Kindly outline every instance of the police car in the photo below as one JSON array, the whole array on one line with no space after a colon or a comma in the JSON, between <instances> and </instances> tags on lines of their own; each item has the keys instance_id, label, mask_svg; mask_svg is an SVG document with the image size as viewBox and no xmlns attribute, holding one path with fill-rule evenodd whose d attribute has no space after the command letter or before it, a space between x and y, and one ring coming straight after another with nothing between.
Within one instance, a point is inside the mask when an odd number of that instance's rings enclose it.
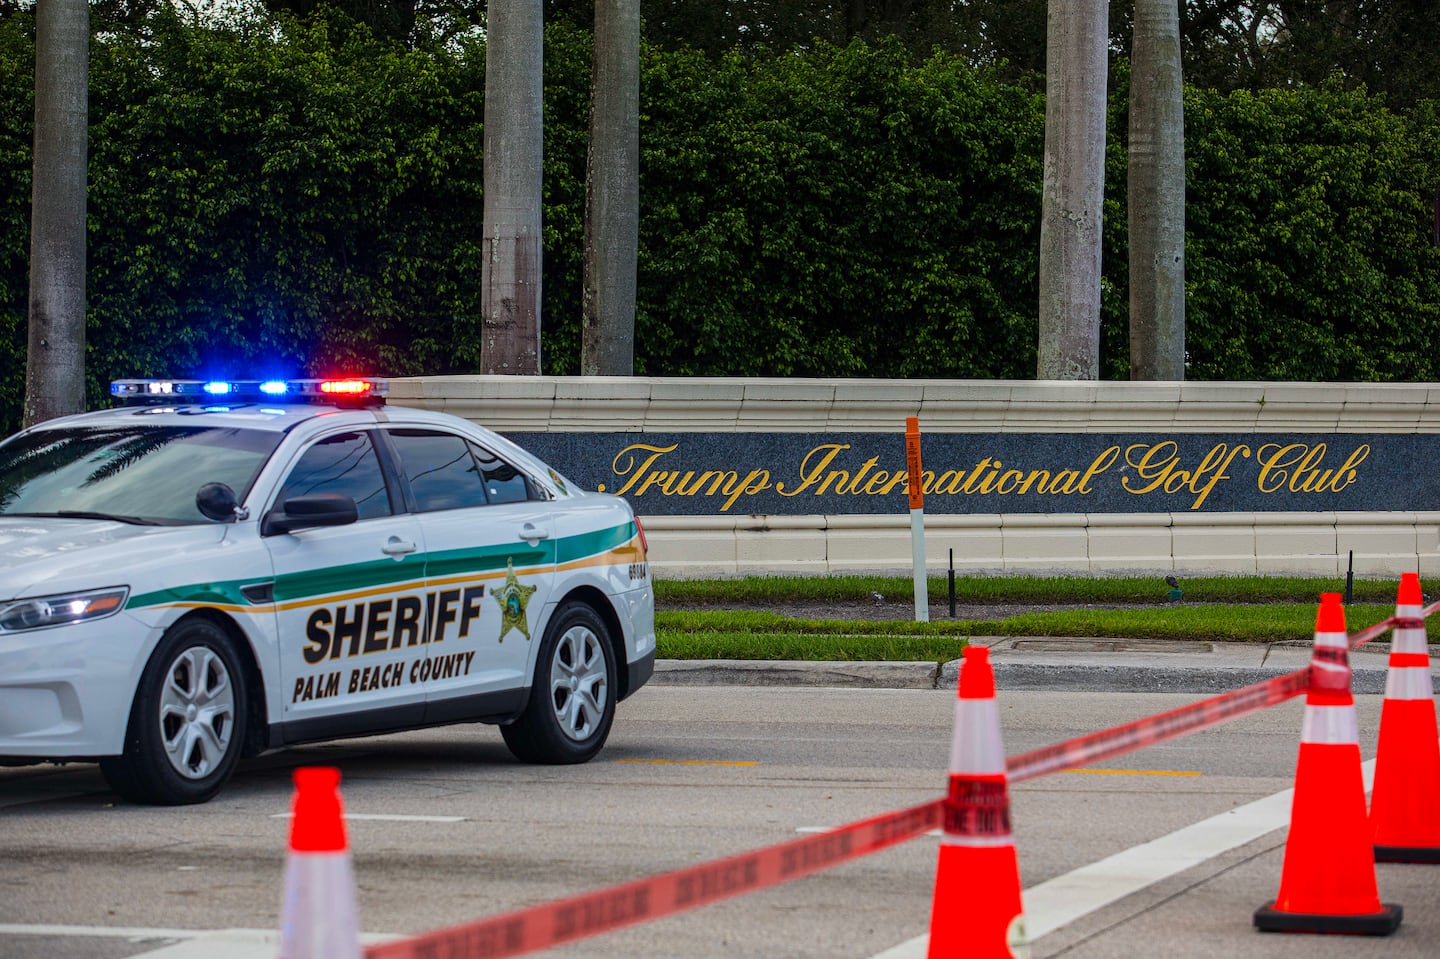
<instances>
[{"instance_id":1,"label":"police car","mask_svg":"<svg viewBox=\"0 0 1440 959\"><path fill-rule=\"evenodd\" d=\"M0 448L0 763L96 760L112 789L133 802L171 804L203 802L216 795L242 757L298 743L463 722L498 723L509 750L522 762L577 763L594 757L607 739L617 704L650 678L655 656L653 597L644 533L624 499L578 489L557 472L494 432L447 414L384 405L385 380L230 382L128 379L111 384L119 408L56 419L17 433Z\"/></svg>"}]
</instances>

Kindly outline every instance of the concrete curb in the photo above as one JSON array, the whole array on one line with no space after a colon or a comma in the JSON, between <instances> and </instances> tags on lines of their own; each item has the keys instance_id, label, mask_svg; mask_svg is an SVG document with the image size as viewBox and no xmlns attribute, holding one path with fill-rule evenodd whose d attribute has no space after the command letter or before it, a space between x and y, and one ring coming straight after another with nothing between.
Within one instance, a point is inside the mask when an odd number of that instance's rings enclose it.
<instances>
[{"instance_id":1,"label":"concrete curb","mask_svg":"<svg viewBox=\"0 0 1440 959\"><path fill-rule=\"evenodd\" d=\"M1171 668L1125 665L1115 666L1023 664L998 664L995 668L996 684L999 689L1024 690L1187 693L1192 694L1218 694L1274 678L1295 671L1290 669L1216 668ZM1357 695L1380 694L1385 690L1386 670L1356 669L1352 671L1352 692ZM946 664L939 684L953 687L958 680L958 662Z\"/></svg>"},{"instance_id":2,"label":"concrete curb","mask_svg":"<svg viewBox=\"0 0 1440 959\"><path fill-rule=\"evenodd\" d=\"M1268 644L1216 643L1159 644L1149 641L1006 637L973 637L971 641L990 647L998 686L1002 689L1105 692L1150 692L1216 694L1270 679L1307 667L1311 656L1310 642ZM955 690L960 666L958 658L938 666L931 662L821 662L726 660L660 660L650 682L659 685L732 685ZM1353 693L1363 695L1383 694L1386 684L1388 647L1376 644L1351 653ZM1440 660L1432 659L1432 674L1440 668Z\"/></svg>"},{"instance_id":3,"label":"concrete curb","mask_svg":"<svg viewBox=\"0 0 1440 959\"><path fill-rule=\"evenodd\" d=\"M659 660L650 683L658 685L819 686L868 688L935 689L939 670L934 662L897 662L891 661L827 662L726 660Z\"/></svg>"}]
</instances>

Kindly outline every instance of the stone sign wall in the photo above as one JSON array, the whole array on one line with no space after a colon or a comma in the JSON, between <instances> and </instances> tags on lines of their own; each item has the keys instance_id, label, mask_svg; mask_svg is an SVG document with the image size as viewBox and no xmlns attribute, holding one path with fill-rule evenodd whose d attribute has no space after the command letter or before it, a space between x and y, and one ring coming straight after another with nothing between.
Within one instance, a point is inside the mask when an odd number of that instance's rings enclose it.
<instances>
[{"instance_id":1,"label":"stone sign wall","mask_svg":"<svg viewBox=\"0 0 1440 959\"><path fill-rule=\"evenodd\" d=\"M927 563L937 573L951 563L964 572L1140 572L1340 574L1354 556L1356 572L1389 575L1440 563L1440 386L1240 383L1049 383L994 381L751 380L470 376L397 380L390 401L446 410L475 420L518 441L580 484L629 498L650 534L652 563L666 575L909 570L911 551L904 437L905 417L918 416L922 433Z\"/></svg>"}]
</instances>

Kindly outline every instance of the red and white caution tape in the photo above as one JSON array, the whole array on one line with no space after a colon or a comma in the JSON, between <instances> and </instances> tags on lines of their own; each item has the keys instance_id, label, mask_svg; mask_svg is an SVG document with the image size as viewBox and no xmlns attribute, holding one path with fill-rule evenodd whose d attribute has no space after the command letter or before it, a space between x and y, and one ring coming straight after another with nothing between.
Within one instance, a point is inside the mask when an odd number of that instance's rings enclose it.
<instances>
[{"instance_id":1,"label":"red and white caution tape","mask_svg":"<svg viewBox=\"0 0 1440 959\"><path fill-rule=\"evenodd\" d=\"M564 899L367 948L365 959L497 959L541 950L641 922L648 921L789 881L900 843L939 827L945 800L939 799L777 845Z\"/></svg>"},{"instance_id":2,"label":"red and white caution tape","mask_svg":"<svg viewBox=\"0 0 1440 959\"><path fill-rule=\"evenodd\" d=\"M1084 765L1149 746L1277 704L1305 692L1309 685L1310 672L1307 668L1137 721L1015 756L1007 759L1007 772L1011 782L1018 782Z\"/></svg>"},{"instance_id":3,"label":"red and white caution tape","mask_svg":"<svg viewBox=\"0 0 1440 959\"><path fill-rule=\"evenodd\" d=\"M1269 707L1306 692L1310 686L1312 669L1306 668L1254 684L1157 715L1008 758L1007 772L1010 782L1018 782L1096 762L1156 744ZM1440 608L1440 602L1422 610L1422 619L1392 617L1349 636L1349 648L1353 650L1381 636L1394 627L1413 627L1423 625L1423 618Z\"/></svg>"},{"instance_id":4,"label":"red and white caution tape","mask_svg":"<svg viewBox=\"0 0 1440 959\"><path fill-rule=\"evenodd\" d=\"M365 959L497 959L526 954L691 909L786 882L895 845L940 827L947 801L943 798L758 850L366 948ZM1274 705L1307 691L1312 671L1307 668L1140 720L1006 759L1008 780L1019 782L1130 752ZM1390 618L1348 638L1351 650L1398 626L1423 626L1423 620ZM1421 611L1425 618L1440 608L1437 602Z\"/></svg>"}]
</instances>

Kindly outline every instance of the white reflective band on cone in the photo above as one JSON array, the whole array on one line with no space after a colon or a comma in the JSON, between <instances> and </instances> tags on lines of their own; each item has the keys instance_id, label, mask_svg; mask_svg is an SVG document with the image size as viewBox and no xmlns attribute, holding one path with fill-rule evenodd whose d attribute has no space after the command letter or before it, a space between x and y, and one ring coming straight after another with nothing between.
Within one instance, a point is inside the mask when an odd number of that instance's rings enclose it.
<instances>
[{"instance_id":1,"label":"white reflective band on cone","mask_svg":"<svg viewBox=\"0 0 1440 959\"><path fill-rule=\"evenodd\" d=\"M1005 834L996 836L968 836L942 833L940 840L941 845L970 848L988 848L1014 846L1014 840L1013 833L1007 831Z\"/></svg>"},{"instance_id":2,"label":"white reflective band on cone","mask_svg":"<svg viewBox=\"0 0 1440 959\"><path fill-rule=\"evenodd\" d=\"M1307 705L1305 709L1301 739L1302 743L1315 744L1358 744L1358 726L1356 710L1353 705Z\"/></svg>"},{"instance_id":3,"label":"white reflective band on cone","mask_svg":"<svg viewBox=\"0 0 1440 959\"><path fill-rule=\"evenodd\" d=\"M361 959L355 883L349 851L335 852L291 852L286 865L279 959Z\"/></svg>"},{"instance_id":4,"label":"white reflective band on cone","mask_svg":"<svg viewBox=\"0 0 1440 959\"><path fill-rule=\"evenodd\" d=\"M1396 627L1392 632L1391 653L1428 654L1428 646L1426 628L1421 627ZM1412 606L1397 606L1396 619L1406 619L1423 620L1421 615L1422 611L1420 607Z\"/></svg>"},{"instance_id":5,"label":"white reflective band on cone","mask_svg":"<svg viewBox=\"0 0 1440 959\"><path fill-rule=\"evenodd\" d=\"M1431 673L1428 667L1393 667L1388 668L1384 698L1394 700L1421 700L1433 698L1434 693Z\"/></svg>"},{"instance_id":6,"label":"white reflective band on cone","mask_svg":"<svg viewBox=\"0 0 1440 959\"><path fill-rule=\"evenodd\" d=\"M1321 682L1322 688L1333 690L1340 688L1349 689L1351 682L1351 672L1348 662L1349 639L1347 634L1342 632L1317 632L1314 637L1313 647L1317 651L1322 649L1339 650L1342 654L1340 663L1313 657L1310 666L1312 674L1317 671L1329 675L1332 682ZM1343 684L1337 681L1343 676Z\"/></svg>"},{"instance_id":7,"label":"white reflective band on cone","mask_svg":"<svg viewBox=\"0 0 1440 959\"><path fill-rule=\"evenodd\" d=\"M1006 758L1001 740L998 702L995 698L981 699L956 699L955 728L950 759L950 772L974 775L999 775L1006 773Z\"/></svg>"}]
</instances>

